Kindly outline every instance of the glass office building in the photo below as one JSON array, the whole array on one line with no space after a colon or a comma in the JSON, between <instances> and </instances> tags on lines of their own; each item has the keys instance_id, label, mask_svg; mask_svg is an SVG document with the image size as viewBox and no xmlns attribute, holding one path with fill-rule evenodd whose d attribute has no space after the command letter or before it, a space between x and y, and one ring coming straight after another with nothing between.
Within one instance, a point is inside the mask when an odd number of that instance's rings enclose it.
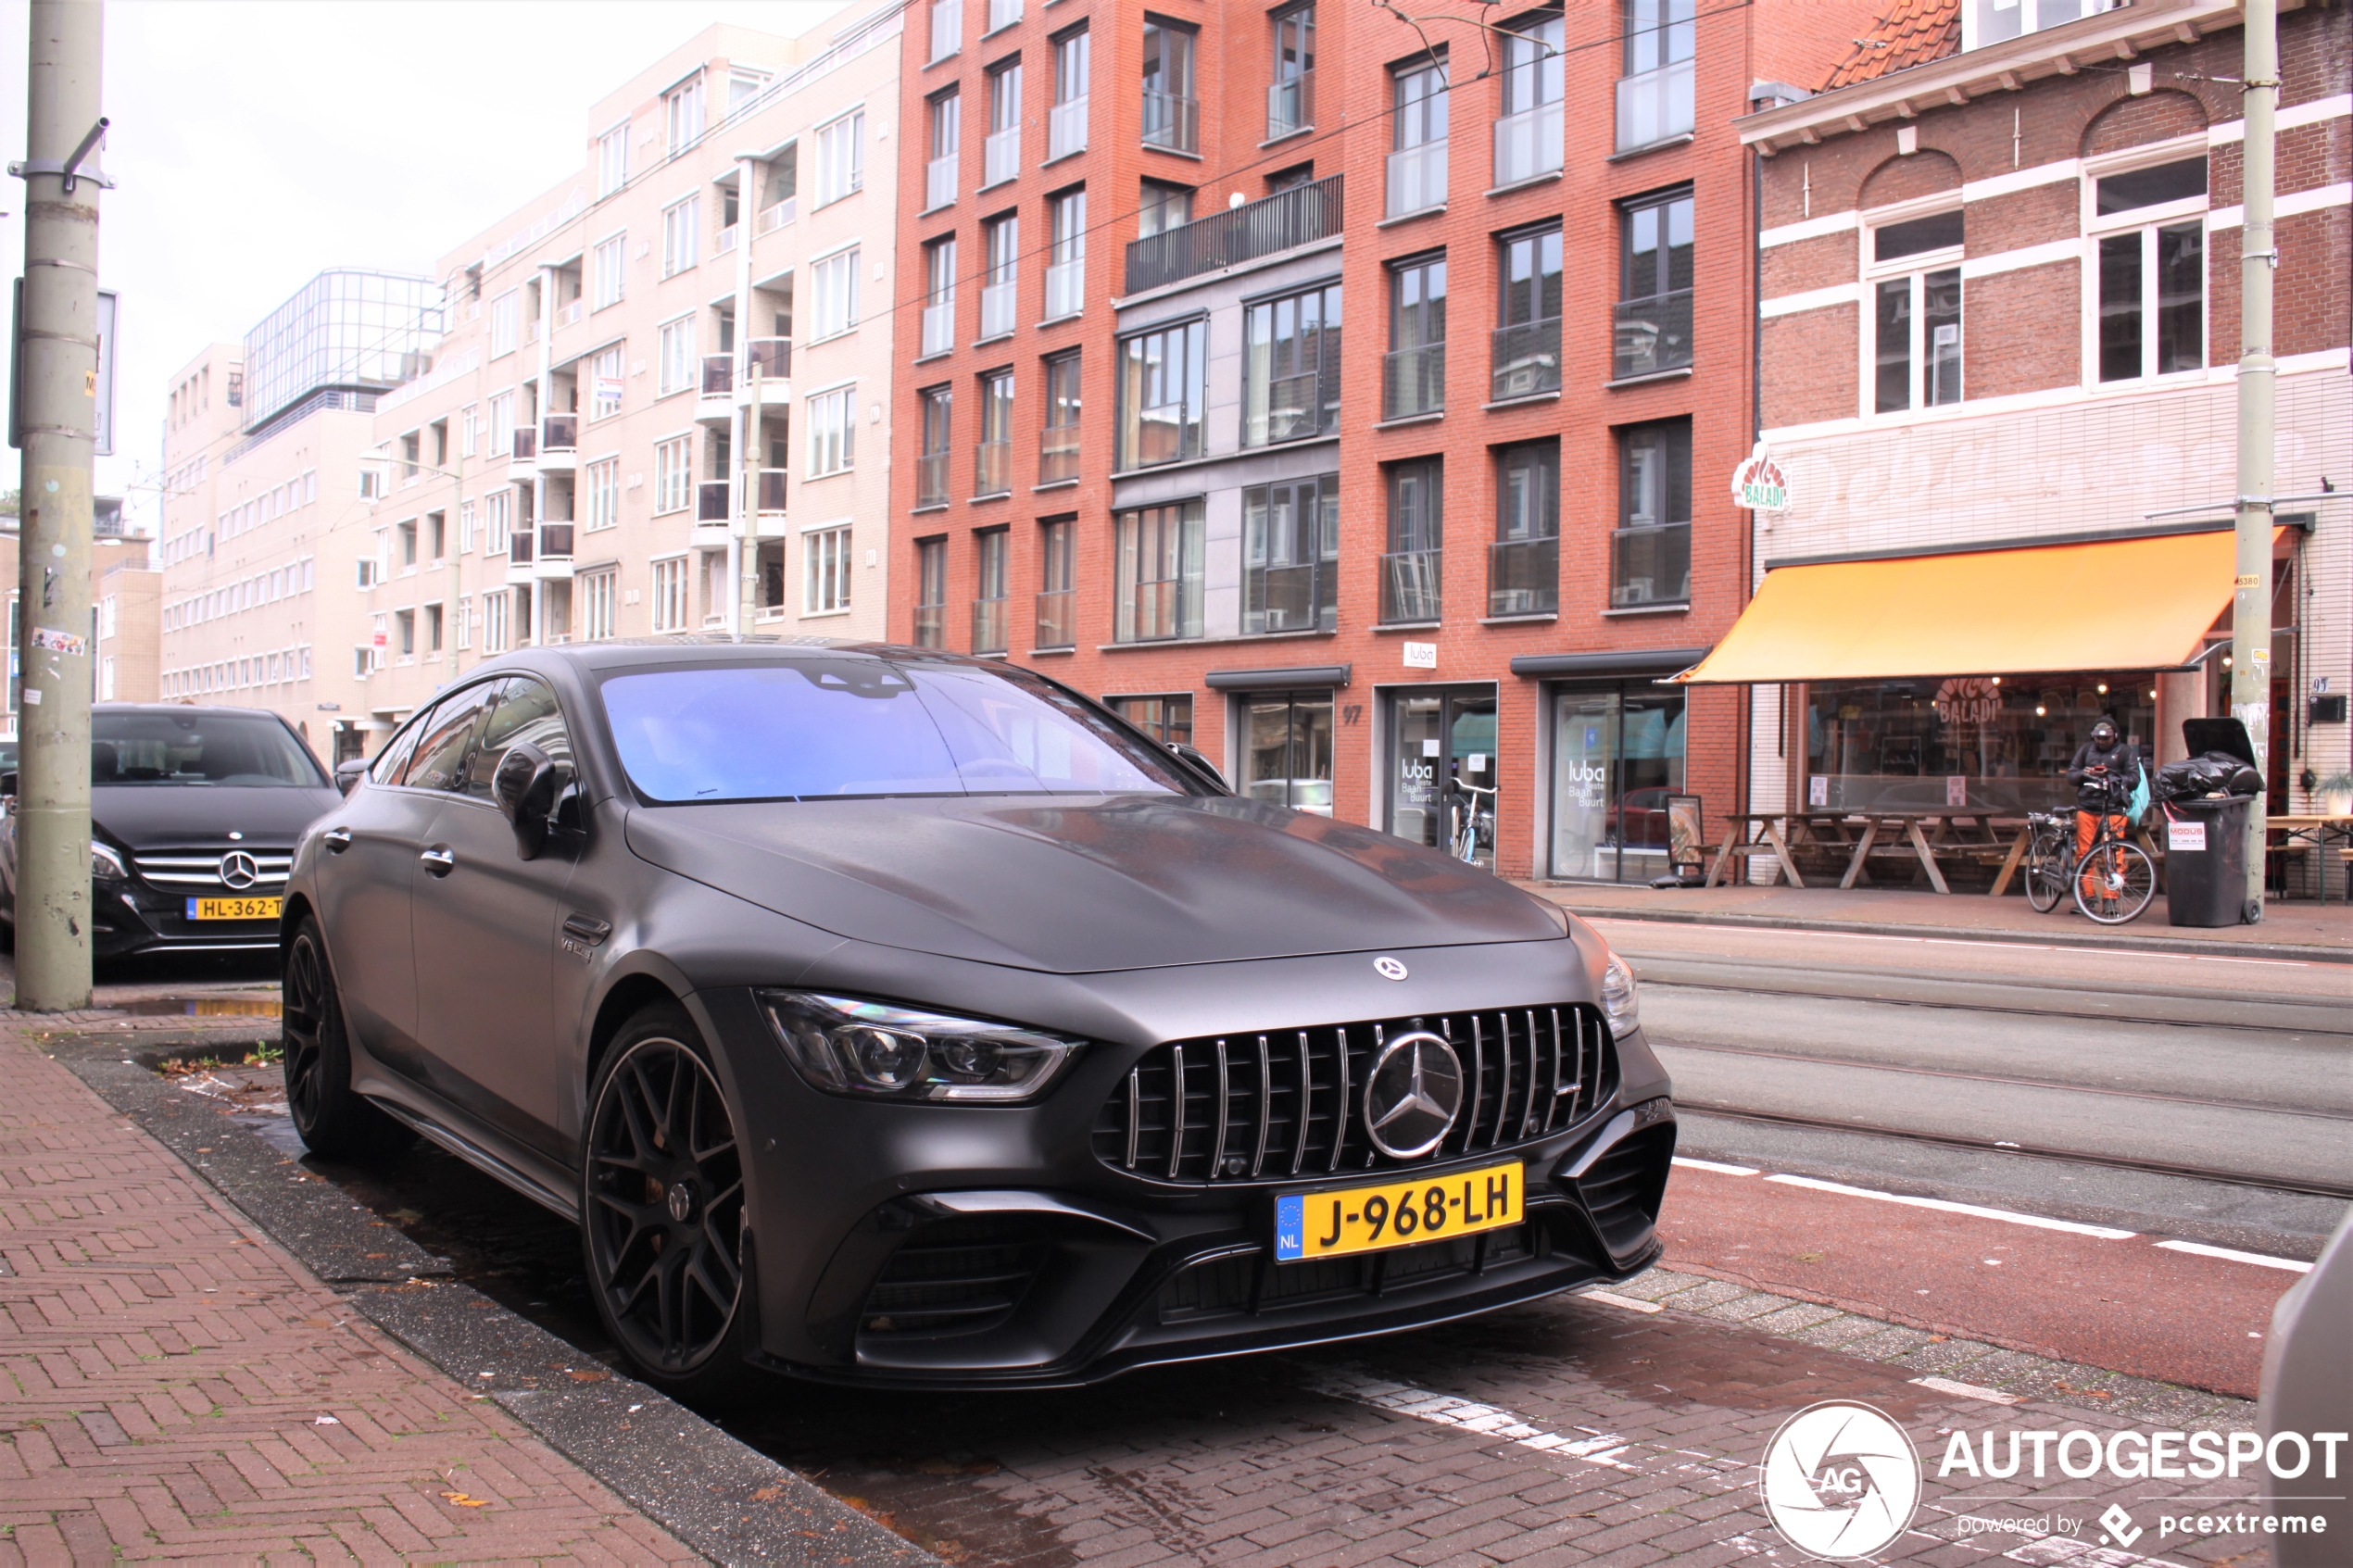
<instances>
[{"instance_id":1,"label":"glass office building","mask_svg":"<svg viewBox=\"0 0 2353 1568\"><path fill-rule=\"evenodd\" d=\"M245 346L245 430L255 432L317 401L331 399L335 407L370 410L375 395L422 373L430 367L430 354L445 330L444 290L424 278L357 270L322 271L248 332Z\"/></svg>"}]
</instances>

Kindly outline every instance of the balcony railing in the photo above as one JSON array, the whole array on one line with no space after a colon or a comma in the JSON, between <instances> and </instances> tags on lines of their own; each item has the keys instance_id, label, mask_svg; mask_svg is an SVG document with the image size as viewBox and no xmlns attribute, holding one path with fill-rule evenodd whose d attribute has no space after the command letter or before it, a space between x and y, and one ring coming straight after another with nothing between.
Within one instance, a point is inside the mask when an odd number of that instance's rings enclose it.
<instances>
[{"instance_id":1,"label":"balcony railing","mask_svg":"<svg viewBox=\"0 0 2353 1568\"><path fill-rule=\"evenodd\" d=\"M926 210L946 206L953 202L957 194L957 155L951 154L929 160L925 166L925 207Z\"/></svg>"},{"instance_id":2,"label":"balcony railing","mask_svg":"<svg viewBox=\"0 0 2353 1568\"><path fill-rule=\"evenodd\" d=\"M512 565L528 565L533 561L535 554L535 533L528 529L518 529L510 533L509 541L508 558Z\"/></svg>"},{"instance_id":3,"label":"balcony railing","mask_svg":"<svg viewBox=\"0 0 2353 1568\"><path fill-rule=\"evenodd\" d=\"M1041 428L1038 470L1038 483L1043 484L1078 478L1080 450L1079 427L1075 424Z\"/></svg>"},{"instance_id":4,"label":"balcony railing","mask_svg":"<svg viewBox=\"0 0 2353 1568\"><path fill-rule=\"evenodd\" d=\"M542 445L544 451L550 454L575 449L577 445L578 416L576 412L547 414L542 420Z\"/></svg>"},{"instance_id":5,"label":"balcony railing","mask_svg":"<svg viewBox=\"0 0 2353 1568\"><path fill-rule=\"evenodd\" d=\"M1629 378L1686 367L1692 363L1692 293L1687 289L1642 299L1619 301L1614 308L1614 378Z\"/></svg>"},{"instance_id":6,"label":"balcony railing","mask_svg":"<svg viewBox=\"0 0 2353 1568\"><path fill-rule=\"evenodd\" d=\"M1312 560L1294 564L1249 569L1245 575L1244 632L1250 635L1319 629L1332 584L1334 563Z\"/></svg>"},{"instance_id":7,"label":"balcony railing","mask_svg":"<svg viewBox=\"0 0 2353 1568\"><path fill-rule=\"evenodd\" d=\"M980 335L982 339L990 339L1012 333L1016 325L1017 286L1013 282L986 285L981 291L980 307Z\"/></svg>"},{"instance_id":8,"label":"balcony railing","mask_svg":"<svg viewBox=\"0 0 2353 1568\"><path fill-rule=\"evenodd\" d=\"M930 8L930 61L936 61L955 54L960 49L963 0L936 0Z\"/></svg>"},{"instance_id":9,"label":"balcony railing","mask_svg":"<svg viewBox=\"0 0 2353 1568\"><path fill-rule=\"evenodd\" d=\"M772 382L788 380L791 370L792 339L781 337L757 337L747 340L745 346L745 367L747 378L755 366L764 380Z\"/></svg>"},{"instance_id":10,"label":"balcony railing","mask_svg":"<svg viewBox=\"0 0 2353 1568\"><path fill-rule=\"evenodd\" d=\"M1612 536L1611 605L1619 608L1689 603L1690 596L1690 522L1616 529Z\"/></svg>"},{"instance_id":11,"label":"balcony railing","mask_svg":"<svg viewBox=\"0 0 2353 1568\"><path fill-rule=\"evenodd\" d=\"M1396 420L1442 410L1444 404L1445 345L1440 344L1393 350L1384 355L1383 420Z\"/></svg>"},{"instance_id":12,"label":"balcony railing","mask_svg":"<svg viewBox=\"0 0 2353 1568\"><path fill-rule=\"evenodd\" d=\"M1640 75L1624 77L1617 82L1617 148L1621 151L1641 147L1692 132L1694 125L1693 61L1688 58Z\"/></svg>"},{"instance_id":13,"label":"balcony railing","mask_svg":"<svg viewBox=\"0 0 2353 1568\"><path fill-rule=\"evenodd\" d=\"M921 506L945 505L949 500L949 453L944 451L919 454L916 462L916 505Z\"/></svg>"},{"instance_id":14,"label":"balcony railing","mask_svg":"<svg viewBox=\"0 0 2353 1568\"><path fill-rule=\"evenodd\" d=\"M1076 590L1045 590L1037 596L1037 619L1034 646L1039 650L1076 647Z\"/></svg>"},{"instance_id":15,"label":"balcony railing","mask_svg":"<svg viewBox=\"0 0 2353 1568\"><path fill-rule=\"evenodd\" d=\"M1189 153L1199 152L1199 101L1194 97L1148 90L1142 94L1141 141L1146 144Z\"/></svg>"},{"instance_id":16,"label":"balcony railing","mask_svg":"<svg viewBox=\"0 0 2353 1568\"><path fill-rule=\"evenodd\" d=\"M920 355L926 358L949 352L953 346L954 306L952 298L936 304L925 306L921 312Z\"/></svg>"},{"instance_id":17,"label":"balcony railing","mask_svg":"<svg viewBox=\"0 0 2353 1568\"><path fill-rule=\"evenodd\" d=\"M717 254L725 254L733 251L737 245L740 230L739 224L732 223L722 227L717 232L715 249Z\"/></svg>"},{"instance_id":18,"label":"balcony railing","mask_svg":"<svg viewBox=\"0 0 2353 1568\"><path fill-rule=\"evenodd\" d=\"M981 441L975 447L975 493L977 497L1007 493L1011 487L1011 440Z\"/></svg>"},{"instance_id":19,"label":"balcony railing","mask_svg":"<svg viewBox=\"0 0 2353 1568\"><path fill-rule=\"evenodd\" d=\"M726 480L698 482L697 495L697 522L701 523L724 523L730 520L731 485Z\"/></svg>"},{"instance_id":20,"label":"balcony railing","mask_svg":"<svg viewBox=\"0 0 2353 1568\"><path fill-rule=\"evenodd\" d=\"M541 559L569 558L573 555L574 525L568 521L544 521L538 525L538 553Z\"/></svg>"},{"instance_id":21,"label":"balcony railing","mask_svg":"<svg viewBox=\"0 0 2353 1568\"><path fill-rule=\"evenodd\" d=\"M1556 612L1558 601L1558 538L1548 537L1494 542L1490 547L1490 582L1488 613L1491 618Z\"/></svg>"},{"instance_id":22,"label":"balcony railing","mask_svg":"<svg viewBox=\"0 0 2353 1568\"><path fill-rule=\"evenodd\" d=\"M786 486L787 470L764 467L755 472L757 510L761 513L784 513L786 509Z\"/></svg>"},{"instance_id":23,"label":"balcony railing","mask_svg":"<svg viewBox=\"0 0 2353 1568\"><path fill-rule=\"evenodd\" d=\"M1413 622L1435 621L1441 617L1442 550L1437 549L1387 553L1381 557L1381 620L1386 622Z\"/></svg>"},{"instance_id":24,"label":"balcony railing","mask_svg":"<svg viewBox=\"0 0 2353 1568\"><path fill-rule=\"evenodd\" d=\"M1084 294L1083 258L1051 264L1045 272L1046 320L1055 320L1078 313L1082 309Z\"/></svg>"},{"instance_id":25,"label":"balcony railing","mask_svg":"<svg viewBox=\"0 0 2353 1568\"><path fill-rule=\"evenodd\" d=\"M1561 384L1560 346L1560 320L1557 316L1498 328L1491 334L1491 400L1499 401L1558 390Z\"/></svg>"},{"instance_id":26,"label":"balcony railing","mask_svg":"<svg viewBox=\"0 0 2353 1568\"><path fill-rule=\"evenodd\" d=\"M1023 0L988 0L988 31L993 32L1018 22L1023 15Z\"/></svg>"},{"instance_id":27,"label":"balcony railing","mask_svg":"<svg viewBox=\"0 0 2353 1568\"><path fill-rule=\"evenodd\" d=\"M1564 110L1559 100L1496 119L1494 123L1494 186L1513 185L1562 169L1564 155Z\"/></svg>"},{"instance_id":28,"label":"balcony railing","mask_svg":"<svg viewBox=\"0 0 2353 1568\"><path fill-rule=\"evenodd\" d=\"M1246 440L1252 444L1282 442L1315 435L1337 421L1337 378L1312 370L1300 374L1268 379L1263 429L1250 429L1256 421L1246 415Z\"/></svg>"},{"instance_id":29,"label":"balcony railing","mask_svg":"<svg viewBox=\"0 0 2353 1568\"><path fill-rule=\"evenodd\" d=\"M510 455L517 459L535 459L537 452L536 430L530 425L517 426L511 433Z\"/></svg>"},{"instance_id":30,"label":"balcony railing","mask_svg":"<svg viewBox=\"0 0 2353 1568\"><path fill-rule=\"evenodd\" d=\"M1049 162L1083 150L1088 144L1088 98L1083 95L1051 107L1049 122Z\"/></svg>"},{"instance_id":31,"label":"balcony railing","mask_svg":"<svg viewBox=\"0 0 2353 1568\"><path fill-rule=\"evenodd\" d=\"M734 388L733 356L723 354L702 356L699 395L706 397L731 395Z\"/></svg>"},{"instance_id":32,"label":"balcony railing","mask_svg":"<svg viewBox=\"0 0 2353 1568\"><path fill-rule=\"evenodd\" d=\"M914 645L921 647L935 648L944 647L944 605L917 605L914 613Z\"/></svg>"},{"instance_id":33,"label":"balcony railing","mask_svg":"<svg viewBox=\"0 0 2353 1568\"><path fill-rule=\"evenodd\" d=\"M1443 206L1447 200L1447 174L1448 141L1443 138L1389 154L1387 168L1387 217L1395 218Z\"/></svg>"},{"instance_id":34,"label":"balcony railing","mask_svg":"<svg viewBox=\"0 0 2353 1568\"><path fill-rule=\"evenodd\" d=\"M763 209L759 216L758 232L762 234L772 232L794 222L797 215L797 198L788 197Z\"/></svg>"},{"instance_id":35,"label":"balcony railing","mask_svg":"<svg viewBox=\"0 0 2353 1568\"><path fill-rule=\"evenodd\" d=\"M984 140L984 188L1014 179L1019 171L1021 129L1016 125L990 133Z\"/></svg>"},{"instance_id":36,"label":"balcony railing","mask_svg":"<svg viewBox=\"0 0 2353 1568\"><path fill-rule=\"evenodd\" d=\"M585 303L584 298L576 297L556 308L557 326L575 325L585 314Z\"/></svg>"},{"instance_id":37,"label":"balcony railing","mask_svg":"<svg viewBox=\"0 0 2353 1568\"><path fill-rule=\"evenodd\" d=\"M1312 70L1271 84L1267 90L1267 119L1266 139L1271 140L1310 127L1313 122L1313 91L1314 74Z\"/></svg>"},{"instance_id":38,"label":"balcony railing","mask_svg":"<svg viewBox=\"0 0 2353 1568\"><path fill-rule=\"evenodd\" d=\"M1008 650L1007 599L999 598L976 598L973 604L973 636L971 651L975 654L1002 653Z\"/></svg>"},{"instance_id":39,"label":"balcony railing","mask_svg":"<svg viewBox=\"0 0 2353 1568\"><path fill-rule=\"evenodd\" d=\"M1126 248L1125 291L1131 294L1340 235L1343 220L1343 176L1333 175L1131 242Z\"/></svg>"}]
</instances>

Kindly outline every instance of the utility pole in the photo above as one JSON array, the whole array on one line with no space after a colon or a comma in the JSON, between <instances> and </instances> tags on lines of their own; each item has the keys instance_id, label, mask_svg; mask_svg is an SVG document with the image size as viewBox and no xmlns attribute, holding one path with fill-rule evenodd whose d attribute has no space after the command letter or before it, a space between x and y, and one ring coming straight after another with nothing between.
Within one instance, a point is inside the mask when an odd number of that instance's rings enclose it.
<instances>
[{"instance_id":1,"label":"utility pole","mask_svg":"<svg viewBox=\"0 0 2353 1568\"><path fill-rule=\"evenodd\" d=\"M2271 667L2274 458L2275 362L2271 355L2274 277L2279 258L2274 233L2275 122L2278 96L2277 0L2247 0L2245 9L2244 121L2241 325L2242 345L2237 381L2238 434L2231 712L2244 723L2264 786L2257 791L2248 814L2247 872L2245 916L2248 923L2259 922L2263 910L2271 715Z\"/></svg>"},{"instance_id":2,"label":"utility pole","mask_svg":"<svg viewBox=\"0 0 2353 1568\"><path fill-rule=\"evenodd\" d=\"M97 178L79 169L100 138L102 9L99 0L31 0L27 159L18 169L28 184L16 407L21 461L19 658L22 675L17 822L16 1006L27 1010L59 1011L88 1007L92 992L90 825L91 562L97 366L96 300Z\"/></svg>"}]
</instances>

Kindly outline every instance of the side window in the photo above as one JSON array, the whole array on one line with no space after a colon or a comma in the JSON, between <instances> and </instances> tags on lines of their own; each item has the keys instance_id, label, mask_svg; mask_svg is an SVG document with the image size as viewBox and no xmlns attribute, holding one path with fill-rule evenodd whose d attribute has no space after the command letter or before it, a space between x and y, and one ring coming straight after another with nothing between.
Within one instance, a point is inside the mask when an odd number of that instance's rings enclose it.
<instances>
[{"instance_id":1,"label":"side window","mask_svg":"<svg viewBox=\"0 0 2353 1568\"><path fill-rule=\"evenodd\" d=\"M429 715L409 725L386 744L371 765L368 776L372 784L382 785L398 784L415 747L417 738L426 726Z\"/></svg>"},{"instance_id":2,"label":"side window","mask_svg":"<svg viewBox=\"0 0 2353 1568\"><path fill-rule=\"evenodd\" d=\"M410 788L445 791L455 788L487 702L499 684L483 683L442 699L420 728L414 756L400 782Z\"/></svg>"},{"instance_id":3,"label":"side window","mask_svg":"<svg viewBox=\"0 0 2353 1568\"><path fill-rule=\"evenodd\" d=\"M526 743L538 746L569 776L573 757L562 716L551 689L536 679L514 676L503 684L492 707L479 744L472 754L462 787L469 797L487 801L492 799L491 784L498 765L511 746Z\"/></svg>"}]
</instances>

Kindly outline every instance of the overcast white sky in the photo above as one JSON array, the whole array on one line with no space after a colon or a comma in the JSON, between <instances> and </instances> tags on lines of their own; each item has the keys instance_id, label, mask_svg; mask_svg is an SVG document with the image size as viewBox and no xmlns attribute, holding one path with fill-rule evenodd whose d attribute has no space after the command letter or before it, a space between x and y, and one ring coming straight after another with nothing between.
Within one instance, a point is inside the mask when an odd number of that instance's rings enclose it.
<instances>
[{"instance_id":1,"label":"overcast white sky","mask_svg":"<svg viewBox=\"0 0 2353 1568\"><path fill-rule=\"evenodd\" d=\"M211 341L233 341L320 270L339 265L429 273L444 250L524 202L584 161L588 104L713 21L796 35L843 8L838 0L107 0L105 111L113 122L101 164L118 187L101 197L100 279L123 295L116 458L98 459L97 492L126 495L132 520L150 521L168 375ZM24 157L26 3L0 1L0 163ZM0 277L21 271L23 185L9 179L0 190ZM17 484L18 453L0 447L0 487Z\"/></svg>"}]
</instances>

